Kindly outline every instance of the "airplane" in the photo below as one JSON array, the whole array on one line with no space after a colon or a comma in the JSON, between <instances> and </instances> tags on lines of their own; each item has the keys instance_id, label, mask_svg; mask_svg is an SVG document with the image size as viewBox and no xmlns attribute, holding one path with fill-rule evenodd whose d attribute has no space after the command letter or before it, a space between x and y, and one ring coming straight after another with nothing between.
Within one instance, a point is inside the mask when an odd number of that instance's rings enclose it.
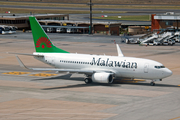
<instances>
[{"instance_id":1,"label":"airplane","mask_svg":"<svg viewBox=\"0 0 180 120\"><path fill-rule=\"evenodd\" d=\"M31 16L29 18L36 52L32 54L16 53L16 57L21 67L23 67L27 69L44 71L48 70L62 72L74 73L85 74L85 77L86 76L84 80L86 84L93 83L91 82L102 83L113 83L114 79L122 78L141 79L146 79L151 80L151 81L150 85L154 86L155 85L155 81L162 81L162 79L172 75L172 71L167 68L162 64L158 62L152 60L140 58L129 57L125 57L122 52L118 44L116 44L118 55L119 56L115 56L97 55L85 54L71 53L62 49L58 48L54 45L53 44L50 39L44 31L39 23L35 17ZM55 68L29 68L23 64L23 63L17 55L28 55L32 56L36 59L50 65Z\"/></svg>"}]
</instances>

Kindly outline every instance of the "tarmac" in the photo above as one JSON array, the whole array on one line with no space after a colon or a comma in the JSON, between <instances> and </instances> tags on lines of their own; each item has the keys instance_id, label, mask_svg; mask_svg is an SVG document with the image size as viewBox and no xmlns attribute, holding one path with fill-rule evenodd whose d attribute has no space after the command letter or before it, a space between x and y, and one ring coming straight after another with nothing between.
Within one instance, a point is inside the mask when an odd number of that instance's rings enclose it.
<instances>
[{"instance_id":1,"label":"tarmac","mask_svg":"<svg viewBox=\"0 0 180 120\"><path fill-rule=\"evenodd\" d=\"M155 86L150 86L150 80L141 80L137 79L133 81L129 80L116 81L112 84L99 84L95 83L87 85L83 82L84 75L80 74L58 73L51 71L32 71L21 68L18 63L14 54L8 54L5 52L22 53L29 53L31 54L35 51L33 42L31 32L23 33L18 31L16 34L8 35L0 35L0 104L0 120L69 120L180 120L180 96L179 92L180 88L180 66L179 62L180 56L180 48L178 43L173 46L140 46L137 44L129 44L121 43L122 37L118 36L94 35L65 34L49 33L48 35L56 46L60 48L73 53L96 54L117 55L116 47L113 40L116 40L125 56L144 58L155 60L163 64L168 68L173 71L173 75L158 82L157 81ZM51 67L37 60L30 56L26 56L18 55L27 67Z\"/></svg>"}]
</instances>

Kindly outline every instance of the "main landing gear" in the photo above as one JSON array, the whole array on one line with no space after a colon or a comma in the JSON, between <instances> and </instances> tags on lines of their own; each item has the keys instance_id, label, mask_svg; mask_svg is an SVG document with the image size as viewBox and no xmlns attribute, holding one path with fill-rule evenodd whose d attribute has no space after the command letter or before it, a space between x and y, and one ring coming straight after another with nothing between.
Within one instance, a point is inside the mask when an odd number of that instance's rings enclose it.
<instances>
[{"instance_id":1,"label":"main landing gear","mask_svg":"<svg viewBox=\"0 0 180 120\"><path fill-rule=\"evenodd\" d=\"M155 86L155 83L153 82L150 83L151 86Z\"/></svg>"},{"instance_id":2,"label":"main landing gear","mask_svg":"<svg viewBox=\"0 0 180 120\"><path fill-rule=\"evenodd\" d=\"M92 79L90 78L85 78L84 80L86 84L92 83Z\"/></svg>"}]
</instances>

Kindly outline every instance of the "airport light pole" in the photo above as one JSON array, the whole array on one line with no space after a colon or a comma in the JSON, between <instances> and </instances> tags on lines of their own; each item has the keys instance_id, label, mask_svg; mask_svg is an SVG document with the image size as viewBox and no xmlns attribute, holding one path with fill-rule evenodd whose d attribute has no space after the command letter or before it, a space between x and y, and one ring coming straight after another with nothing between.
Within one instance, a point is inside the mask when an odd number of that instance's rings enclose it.
<instances>
[{"instance_id":1,"label":"airport light pole","mask_svg":"<svg viewBox=\"0 0 180 120\"><path fill-rule=\"evenodd\" d=\"M89 1L91 2L87 4L90 6L90 23L89 30L89 34L92 34L92 7L93 3L92 5L92 0Z\"/></svg>"}]
</instances>

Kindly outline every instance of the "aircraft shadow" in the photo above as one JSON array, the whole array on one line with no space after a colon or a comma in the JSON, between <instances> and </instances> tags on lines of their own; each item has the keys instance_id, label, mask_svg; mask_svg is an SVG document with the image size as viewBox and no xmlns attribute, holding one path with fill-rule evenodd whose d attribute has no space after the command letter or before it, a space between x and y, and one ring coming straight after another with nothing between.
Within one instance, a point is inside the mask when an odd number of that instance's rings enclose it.
<instances>
[{"instance_id":1,"label":"aircraft shadow","mask_svg":"<svg viewBox=\"0 0 180 120\"><path fill-rule=\"evenodd\" d=\"M59 89L71 88L80 87L98 86L116 87L121 87L119 86L123 84L132 85L148 86L151 86L150 84L150 83L145 82L141 81L141 82L132 83L128 81L127 82L125 81L117 80L116 78L112 84L104 83L95 83L87 84L83 83L83 84L72 85L60 87L46 88L42 89L44 90ZM84 78L82 77L71 77L72 74L68 74L64 75L58 76L46 78L36 79L30 80L33 81L50 80L61 79L65 80L80 81L84 82ZM175 87L179 88L180 86L176 85L161 84L157 83L156 82L155 86L152 86L153 87Z\"/></svg>"},{"instance_id":2,"label":"aircraft shadow","mask_svg":"<svg viewBox=\"0 0 180 120\"><path fill-rule=\"evenodd\" d=\"M48 88L44 88L41 90L48 90L61 89L70 88L74 88L87 87L91 85L82 84L78 84L76 85L71 85L59 87L54 87Z\"/></svg>"},{"instance_id":3,"label":"aircraft shadow","mask_svg":"<svg viewBox=\"0 0 180 120\"><path fill-rule=\"evenodd\" d=\"M41 90L48 90L61 89L75 88L86 87L99 86L115 87L117 87L117 85L115 84L105 84L101 83L103 84L98 83L84 84L86 83L83 84L70 85L66 86L58 87L44 88ZM118 86L119 88L119 85Z\"/></svg>"},{"instance_id":4,"label":"aircraft shadow","mask_svg":"<svg viewBox=\"0 0 180 120\"><path fill-rule=\"evenodd\" d=\"M41 81L46 80L53 80L57 79L70 80L78 81L82 81L85 79L81 77L71 77L72 74L65 74L67 75L58 76L45 78L36 79L30 80L33 81L39 81L43 80Z\"/></svg>"},{"instance_id":5,"label":"aircraft shadow","mask_svg":"<svg viewBox=\"0 0 180 120\"><path fill-rule=\"evenodd\" d=\"M124 83L112 83L115 84L125 84L136 85L147 86L151 86L150 84L151 83L142 83L144 82L138 83L128 83L122 82ZM180 86L176 85L174 85L162 84L156 83L155 86L153 86L151 87L175 87L180 88Z\"/></svg>"}]
</instances>

